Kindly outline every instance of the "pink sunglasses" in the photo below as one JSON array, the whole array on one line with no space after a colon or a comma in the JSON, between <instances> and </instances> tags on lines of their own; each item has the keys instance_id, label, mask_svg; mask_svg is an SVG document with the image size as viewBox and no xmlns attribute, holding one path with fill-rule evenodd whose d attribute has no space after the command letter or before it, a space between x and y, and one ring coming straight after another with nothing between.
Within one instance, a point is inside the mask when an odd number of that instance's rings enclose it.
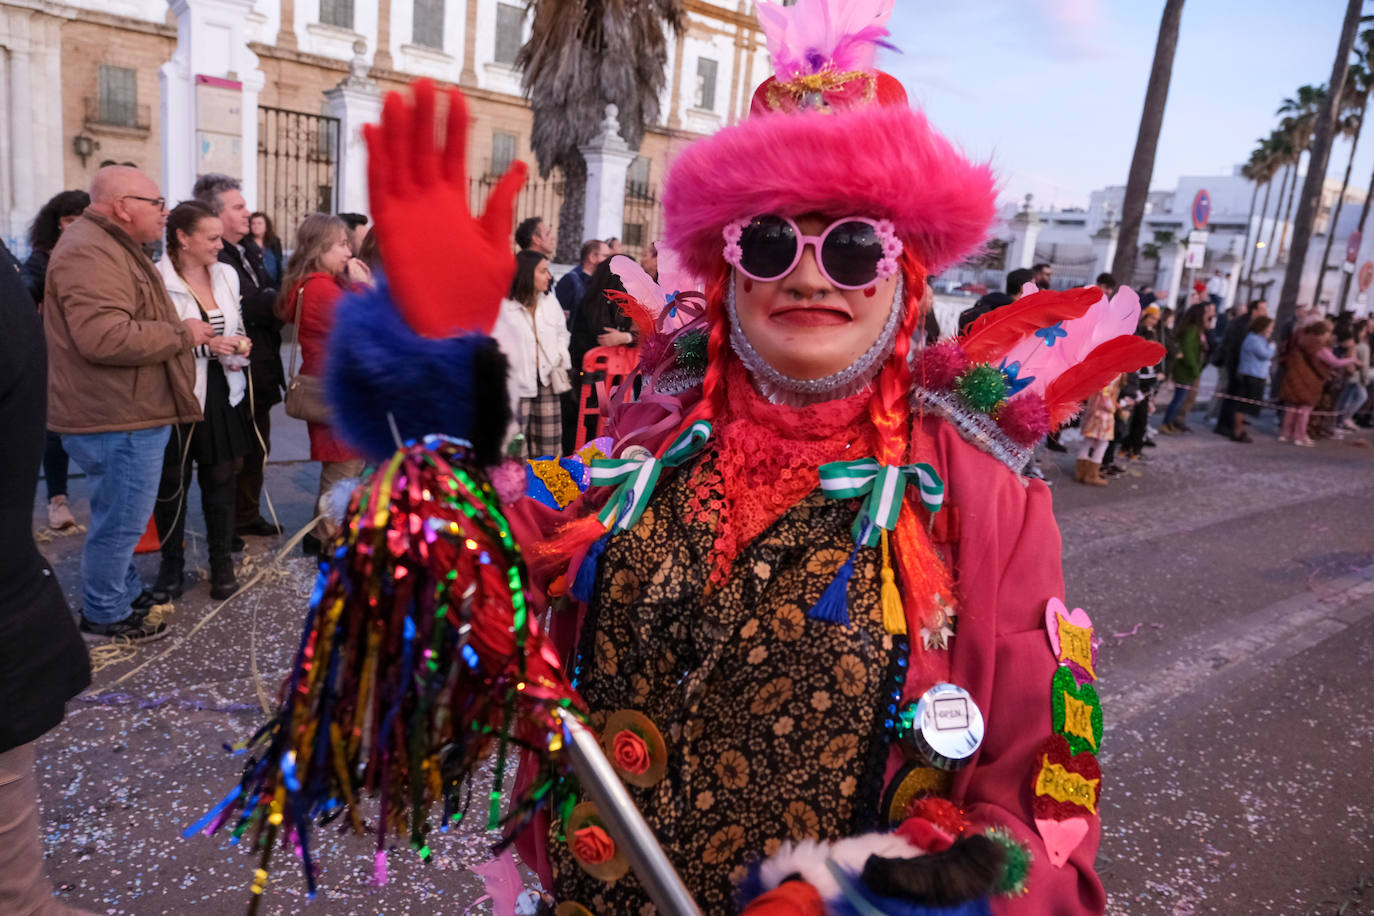
<instances>
[{"instance_id":1,"label":"pink sunglasses","mask_svg":"<svg viewBox=\"0 0 1374 916\"><path fill-rule=\"evenodd\" d=\"M891 222L863 217L847 217L834 221L818 235L805 235L792 218L778 215L763 215L732 222L724 228L724 260L746 276L765 283L787 275L797 266L807 245L815 248L817 264L823 276L838 288L849 290L865 288L876 282L896 275L903 246Z\"/></svg>"}]
</instances>

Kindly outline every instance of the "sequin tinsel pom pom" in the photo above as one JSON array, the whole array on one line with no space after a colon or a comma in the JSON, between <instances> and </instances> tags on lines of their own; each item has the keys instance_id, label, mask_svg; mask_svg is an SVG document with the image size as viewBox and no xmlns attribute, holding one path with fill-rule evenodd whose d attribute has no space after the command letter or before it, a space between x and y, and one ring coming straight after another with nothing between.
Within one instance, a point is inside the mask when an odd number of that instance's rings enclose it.
<instances>
[{"instance_id":1,"label":"sequin tinsel pom pom","mask_svg":"<svg viewBox=\"0 0 1374 916\"><path fill-rule=\"evenodd\" d=\"M254 911L266 885L271 853L278 837L302 862L309 891L316 891L309 830L318 821L344 816L355 833L372 833L376 844L375 881L386 883L385 848L400 839L426 858L433 808L442 804L444 825L460 820L467 779L494 748L498 755L488 825L504 827L506 845L542 806L571 789L556 710L563 707L585 719L584 706L560 668L557 655L527 604L526 569L493 489L475 468L465 444L433 435L402 449L363 479L351 499L344 525L323 556L292 670L282 688L277 714L246 743L248 758L239 787L189 831L214 832L231 821L235 840L250 830L260 857L249 908ZM534 752L539 776L500 813L501 780L513 746ZM366 798L380 799L372 826L364 826Z\"/></svg>"}]
</instances>

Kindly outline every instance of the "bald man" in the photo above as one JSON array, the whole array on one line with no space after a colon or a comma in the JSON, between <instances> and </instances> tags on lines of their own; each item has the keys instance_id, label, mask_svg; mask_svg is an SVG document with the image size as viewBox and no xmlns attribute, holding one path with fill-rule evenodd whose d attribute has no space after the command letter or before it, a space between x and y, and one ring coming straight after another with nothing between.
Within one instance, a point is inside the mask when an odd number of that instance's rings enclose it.
<instances>
[{"instance_id":1,"label":"bald man","mask_svg":"<svg viewBox=\"0 0 1374 916\"><path fill-rule=\"evenodd\" d=\"M192 348L209 340L213 329L206 321L180 319L153 264L141 246L160 239L166 223L166 205L155 182L134 167L112 166L100 169L91 184L92 205L62 235L51 256L43 311L49 362L48 427L61 435L65 450L86 472L90 492L91 518L81 564L83 599L80 628L88 639L138 642L161 638L167 625L147 622L149 608L170 598L145 588L131 558L152 513L166 447L172 426L202 419L194 387Z\"/></svg>"}]
</instances>

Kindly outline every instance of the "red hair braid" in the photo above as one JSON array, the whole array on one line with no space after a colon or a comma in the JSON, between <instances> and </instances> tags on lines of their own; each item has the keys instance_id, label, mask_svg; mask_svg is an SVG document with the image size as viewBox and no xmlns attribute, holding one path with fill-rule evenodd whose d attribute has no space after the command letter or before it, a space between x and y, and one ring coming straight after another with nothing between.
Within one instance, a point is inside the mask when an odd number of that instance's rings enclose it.
<instances>
[{"instance_id":1,"label":"red hair braid","mask_svg":"<svg viewBox=\"0 0 1374 916\"><path fill-rule=\"evenodd\" d=\"M909 251L901 259L905 288L905 313L898 330L893 352L876 380L869 404L873 453L879 463L889 465L905 464L915 451L915 430L912 423L909 399L912 380L909 358L912 339L926 317L921 306L926 279L924 268ZM926 612L951 597L951 580L947 569L931 543L913 508L908 506L900 513L893 535L895 568L902 587L902 602L913 647L919 648L919 631Z\"/></svg>"}]
</instances>

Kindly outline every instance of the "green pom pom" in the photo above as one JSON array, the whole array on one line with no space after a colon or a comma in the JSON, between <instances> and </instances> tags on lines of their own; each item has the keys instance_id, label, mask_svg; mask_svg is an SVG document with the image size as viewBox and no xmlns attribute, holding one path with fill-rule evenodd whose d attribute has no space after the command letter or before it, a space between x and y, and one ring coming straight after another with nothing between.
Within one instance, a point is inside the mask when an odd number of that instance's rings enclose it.
<instances>
[{"instance_id":1,"label":"green pom pom","mask_svg":"<svg viewBox=\"0 0 1374 916\"><path fill-rule=\"evenodd\" d=\"M1016 840L1003 828L990 828L985 831L985 835L1002 847L1005 853L1005 862L1003 870L995 889L998 894L1017 896L1025 893L1027 880L1031 866L1032 858L1031 852Z\"/></svg>"},{"instance_id":2,"label":"green pom pom","mask_svg":"<svg viewBox=\"0 0 1374 916\"><path fill-rule=\"evenodd\" d=\"M678 336L673 342L673 346L676 356L676 366L681 369L698 372L706 368L707 358L708 336L704 331L697 330L687 332Z\"/></svg>"},{"instance_id":3,"label":"green pom pom","mask_svg":"<svg viewBox=\"0 0 1374 916\"><path fill-rule=\"evenodd\" d=\"M959 395L965 404L972 409L984 413L990 413L1003 403L1007 395L1007 387L1004 375L998 368L987 364L979 364L972 367L957 379L956 385Z\"/></svg>"}]
</instances>

